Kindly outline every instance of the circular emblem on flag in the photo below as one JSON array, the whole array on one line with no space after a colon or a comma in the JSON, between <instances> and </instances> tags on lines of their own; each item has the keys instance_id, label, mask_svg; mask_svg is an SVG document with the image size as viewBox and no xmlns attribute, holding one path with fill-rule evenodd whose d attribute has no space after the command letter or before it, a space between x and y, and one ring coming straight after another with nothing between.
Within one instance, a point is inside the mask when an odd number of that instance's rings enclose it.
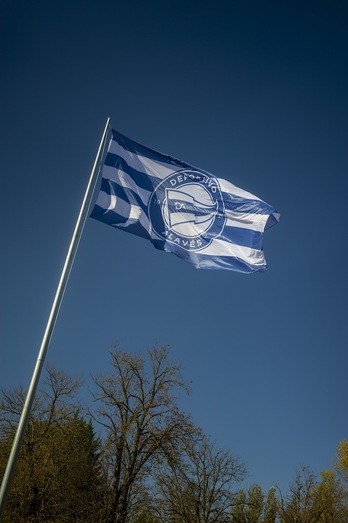
<instances>
[{"instance_id":1,"label":"circular emblem on flag","mask_svg":"<svg viewBox=\"0 0 348 523\"><path fill-rule=\"evenodd\" d=\"M208 246L221 232L225 224L224 206L219 182L214 176L191 170L182 170L174 173L165 178L157 187L151 195L149 203L149 215L153 229L159 237L188 251L198 251Z\"/></svg>"}]
</instances>

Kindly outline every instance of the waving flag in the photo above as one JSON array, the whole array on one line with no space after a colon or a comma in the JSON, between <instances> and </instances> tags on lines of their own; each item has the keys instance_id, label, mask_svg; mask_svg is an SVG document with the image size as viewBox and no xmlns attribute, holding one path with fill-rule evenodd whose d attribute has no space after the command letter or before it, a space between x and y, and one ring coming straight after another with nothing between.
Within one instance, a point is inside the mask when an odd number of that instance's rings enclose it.
<instances>
[{"instance_id":1,"label":"waving flag","mask_svg":"<svg viewBox=\"0 0 348 523\"><path fill-rule=\"evenodd\" d=\"M158 249L173 253L198 268L219 269L226 269L249 273L267 269L263 251L263 234L265 230L279 221L279 215L274 208L255 196L203 170L139 144L112 129L112 135L103 169L100 191L91 216L100 221L148 239Z\"/></svg>"}]
</instances>

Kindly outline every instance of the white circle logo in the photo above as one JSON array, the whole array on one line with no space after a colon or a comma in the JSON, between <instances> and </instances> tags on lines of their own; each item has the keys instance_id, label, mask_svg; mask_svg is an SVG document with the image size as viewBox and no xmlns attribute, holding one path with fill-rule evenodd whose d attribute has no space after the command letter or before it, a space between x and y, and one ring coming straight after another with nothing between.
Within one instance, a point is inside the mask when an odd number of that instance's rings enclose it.
<instances>
[{"instance_id":1,"label":"white circle logo","mask_svg":"<svg viewBox=\"0 0 348 523\"><path fill-rule=\"evenodd\" d=\"M207 247L221 232L225 224L224 206L221 191L218 180L211 175L192 170L182 170L174 173L165 178L156 188L149 199L149 215L153 229L159 237L189 251L196 251Z\"/></svg>"}]
</instances>

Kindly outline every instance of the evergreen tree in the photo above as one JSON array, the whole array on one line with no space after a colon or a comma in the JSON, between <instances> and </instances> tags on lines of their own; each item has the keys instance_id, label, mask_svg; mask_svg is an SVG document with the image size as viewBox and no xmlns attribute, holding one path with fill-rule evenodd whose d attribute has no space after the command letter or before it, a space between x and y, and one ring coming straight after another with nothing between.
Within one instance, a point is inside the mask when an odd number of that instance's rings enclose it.
<instances>
[{"instance_id":1,"label":"evergreen tree","mask_svg":"<svg viewBox=\"0 0 348 523\"><path fill-rule=\"evenodd\" d=\"M79 383L62 372L48 367L48 374L43 388L37 395L21 450L21 454L5 511L4 523L53 521L58 522L82 522L94 521L101 501L101 487L102 473L99 461L99 443L94 434L93 427L80 416L78 404L73 399ZM22 389L11 391L3 391L0 406L0 473L2 478L14 436L16 424L24 403L25 395Z\"/></svg>"}]
</instances>

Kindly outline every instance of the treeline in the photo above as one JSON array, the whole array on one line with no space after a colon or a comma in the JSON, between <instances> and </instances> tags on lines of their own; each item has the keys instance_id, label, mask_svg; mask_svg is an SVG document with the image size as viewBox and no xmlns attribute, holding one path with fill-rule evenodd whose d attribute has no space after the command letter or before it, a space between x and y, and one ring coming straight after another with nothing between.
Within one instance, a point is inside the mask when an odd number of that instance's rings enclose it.
<instances>
[{"instance_id":1,"label":"treeline","mask_svg":"<svg viewBox=\"0 0 348 523\"><path fill-rule=\"evenodd\" d=\"M43 385L36 398L4 516L4 523L52 522L134 523L348 523L348 442L344 440L339 445L334 467L317 478L305 466L298 472L286 494L276 487L264 492L258 484L246 489L240 486L247 473L244 464L228 450L218 448L179 406L179 394L190 391L182 379L179 366L169 361L167 348L150 350L147 358L116 351L111 352L112 364L110 374L93 376L94 390L88 410L78 403L77 392L82 383L61 371L48 366ZM9 391L2 390L0 404L0 478L3 474L25 398L23 388Z\"/></svg>"}]
</instances>

